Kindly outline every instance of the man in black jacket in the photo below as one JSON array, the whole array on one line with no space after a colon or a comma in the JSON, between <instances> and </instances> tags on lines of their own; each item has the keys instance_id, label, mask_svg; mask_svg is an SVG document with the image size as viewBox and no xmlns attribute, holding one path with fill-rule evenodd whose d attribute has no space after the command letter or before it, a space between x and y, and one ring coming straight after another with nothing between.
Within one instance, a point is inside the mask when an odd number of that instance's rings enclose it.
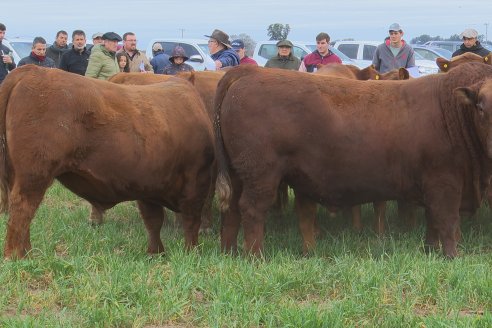
<instances>
[{"instance_id":1,"label":"man in black jacket","mask_svg":"<svg viewBox=\"0 0 492 328\"><path fill-rule=\"evenodd\" d=\"M2 42L5 36L6 31L6 27L4 24L0 23L0 84L1 84L9 72L16 68L16 65L11 55L10 54L10 49L6 46L2 44Z\"/></svg>"},{"instance_id":2,"label":"man in black jacket","mask_svg":"<svg viewBox=\"0 0 492 328\"><path fill-rule=\"evenodd\" d=\"M72 34L72 48L64 53L63 54L60 61L59 68L63 70L81 75L85 75L88 63L90 52L86 48L86 36L83 30L74 30Z\"/></svg>"},{"instance_id":3,"label":"man in black jacket","mask_svg":"<svg viewBox=\"0 0 492 328\"><path fill-rule=\"evenodd\" d=\"M62 30L61 30L57 32L55 42L48 48L46 52L46 56L54 60L57 68L59 67L62 55L65 52L69 49L67 43L68 35L66 31Z\"/></svg>"},{"instance_id":4,"label":"man in black jacket","mask_svg":"<svg viewBox=\"0 0 492 328\"><path fill-rule=\"evenodd\" d=\"M452 55L452 57L458 56L463 54L467 52L471 52L483 57L487 56L490 52L489 50L483 47L477 39L479 33L474 29L466 29L459 35L463 38L463 43L458 50L455 51Z\"/></svg>"}]
</instances>

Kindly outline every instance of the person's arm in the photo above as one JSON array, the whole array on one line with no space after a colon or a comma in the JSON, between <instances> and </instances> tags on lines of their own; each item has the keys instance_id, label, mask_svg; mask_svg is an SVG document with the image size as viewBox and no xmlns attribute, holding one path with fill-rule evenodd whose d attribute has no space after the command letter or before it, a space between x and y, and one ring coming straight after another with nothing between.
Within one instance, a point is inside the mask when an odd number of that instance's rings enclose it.
<instances>
[{"instance_id":1,"label":"person's arm","mask_svg":"<svg viewBox=\"0 0 492 328\"><path fill-rule=\"evenodd\" d=\"M372 64L374 65L375 70L379 72L380 66L379 49L379 47L378 47L375 52L373 58Z\"/></svg>"},{"instance_id":2,"label":"person's arm","mask_svg":"<svg viewBox=\"0 0 492 328\"><path fill-rule=\"evenodd\" d=\"M153 67L150 63L146 55L142 54L142 56L144 64L145 71L149 73L155 73Z\"/></svg>"},{"instance_id":3,"label":"person's arm","mask_svg":"<svg viewBox=\"0 0 492 328\"><path fill-rule=\"evenodd\" d=\"M307 68L305 67L304 60L303 61L302 60L299 68L299 71L303 72L307 72Z\"/></svg>"},{"instance_id":4,"label":"person's arm","mask_svg":"<svg viewBox=\"0 0 492 328\"><path fill-rule=\"evenodd\" d=\"M68 64L68 52L65 52L62 56L60 61L59 68L63 70L68 72L69 71Z\"/></svg>"},{"instance_id":5,"label":"person's arm","mask_svg":"<svg viewBox=\"0 0 492 328\"><path fill-rule=\"evenodd\" d=\"M415 61L415 54L413 49L410 49L406 68L412 67L416 66Z\"/></svg>"},{"instance_id":6,"label":"person's arm","mask_svg":"<svg viewBox=\"0 0 492 328\"><path fill-rule=\"evenodd\" d=\"M98 78L100 72L102 68L102 59L98 53L92 53L89 59L88 65L85 74L85 76L96 78Z\"/></svg>"}]
</instances>

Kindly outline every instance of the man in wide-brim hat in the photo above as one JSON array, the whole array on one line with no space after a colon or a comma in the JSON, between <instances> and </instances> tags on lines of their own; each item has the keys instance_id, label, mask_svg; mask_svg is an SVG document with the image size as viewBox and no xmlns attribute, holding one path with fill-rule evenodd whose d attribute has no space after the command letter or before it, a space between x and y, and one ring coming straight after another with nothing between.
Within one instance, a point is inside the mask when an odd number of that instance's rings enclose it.
<instances>
[{"instance_id":1,"label":"man in wide-brim hat","mask_svg":"<svg viewBox=\"0 0 492 328\"><path fill-rule=\"evenodd\" d=\"M220 30L215 29L211 35L204 35L209 38L208 45L209 50L211 57L215 62L216 70L226 67L231 66L235 66L239 65L240 58L235 51L231 49L231 47L228 34Z\"/></svg>"}]
</instances>

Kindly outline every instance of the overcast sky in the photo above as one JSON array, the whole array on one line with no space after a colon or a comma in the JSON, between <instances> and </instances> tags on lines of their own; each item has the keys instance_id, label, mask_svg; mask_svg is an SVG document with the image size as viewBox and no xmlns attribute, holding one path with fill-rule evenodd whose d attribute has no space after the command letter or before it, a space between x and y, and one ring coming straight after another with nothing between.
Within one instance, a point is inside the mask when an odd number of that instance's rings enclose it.
<instances>
[{"instance_id":1,"label":"overcast sky","mask_svg":"<svg viewBox=\"0 0 492 328\"><path fill-rule=\"evenodd\" d=\"M327 32L333 40L348 38L360 40L383 40L391 23L396 22L403 26L406 40L424 34L445 37L460 33L466 28L475 28L481 34L486 35L486 24L492 23L492 0L448 0L444 1L418 0L409 1L381 0L330 1L324 0L278 0L268 1L240 0L211 1L199 0L85 0L73 2L69 0L2 0L0 19L7 27L7 38L18 36L44 36L48 42L52 42L58 30L63 29L70 34L75 29L83 29L87 35L97 32L115 31L121 35L128 31L136 32L139 48L144 50L152 37L168 37L203 38L204 33L208 35L216 28L220 29L231 35L243 33L247 34L256 41L268 40L267 27L273 23L289 24L291 29L288 39L313 41L319 32ZM492 26L488 25L488 40L492 39Z\"/></svg>"}]
</instances>

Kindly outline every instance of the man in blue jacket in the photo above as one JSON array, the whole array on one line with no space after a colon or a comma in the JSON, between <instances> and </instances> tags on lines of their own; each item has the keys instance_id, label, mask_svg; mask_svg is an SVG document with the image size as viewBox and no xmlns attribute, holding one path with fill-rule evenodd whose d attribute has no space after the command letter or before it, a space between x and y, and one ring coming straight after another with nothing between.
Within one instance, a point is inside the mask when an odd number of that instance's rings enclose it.
<instances>
[{"instance_id":1,"label":"man in blue jacket","mask_svg":"<svg viewBox=\"0 0 492 328\"><path fill-rule=\"evenodd\" d=\"M0 84L1 84L9 72L16 68L16 65L11 55L10 54L10 49L6 46L2 44L2 42L5 36L6 31L6 27L4 24L0 23L0 62Z\"/></svg>"},{"instance_id":2,"label":"man in blue jacket","mask_svg":"<svg viewBox=\"0 0 492 328\"><path fill-rule=\"evenodd\" d=\"M216 70L219 70L225 67L232 66L236 66L240 64L240 59L238 55L231 47L228 34L220 30L215 29L211 35L204 35L209 38L208 46L211 57L215 62Z\"/></svg>"}]
</instances>

